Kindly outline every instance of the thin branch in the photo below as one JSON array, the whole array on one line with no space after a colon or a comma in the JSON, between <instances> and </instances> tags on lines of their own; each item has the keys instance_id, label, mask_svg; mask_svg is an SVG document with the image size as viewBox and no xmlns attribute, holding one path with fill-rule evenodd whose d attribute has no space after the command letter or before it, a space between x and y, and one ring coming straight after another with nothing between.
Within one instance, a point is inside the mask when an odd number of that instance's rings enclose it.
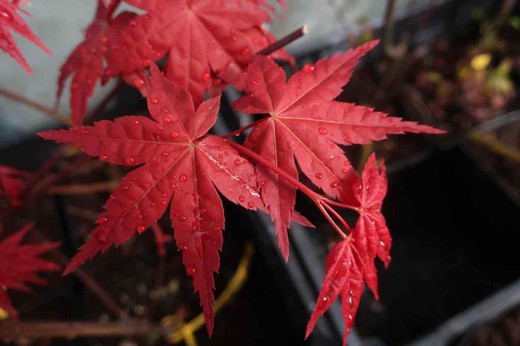
<instances>
[{"instance_id":1,"label":"thin branch","mask_svg":"<svg viewBox=\"0 0 520 346\"><path fill-rule=\"evenodd\" d=\"M89 184L62 185L55 185L50 187L47 191L48 194L59 195L71 195L90 194L100 192L110 192L119 184L115 181L109 181L107 182L101 182Z\"/></svg>"},{"instance_id":2,"label":"thin branch","mask_svg":"<svg viewBox=\"0 0 520 346\"><path fill-rule=\"evenodd\" d=\"M0 87L0 95L19 103L25 105L38 111L49 116L53 119L68 126L72 126L72 123L69 117L61 114L55 110L25 97L14 92Z\"/></svg>"},{"instance_id":3,"label":"thin branch","mask_svg":"<svg viewBox=\"0 0 520 346\"><path fill-rule=\"evenodd\" d=\"M269 55L275 52L296 40L307 34L308 30L307 25L304 25L286 36L264 48L256 53L259 55Z\"/></svg>"},{"instance_id":4,"label":"thin branch","mask_svg":"<svg viewBox=\"0 0 520 346\"><path fill-rule=\"evenodd\" d=\"M133 320L126 320L128 321L111 323L103 322L29 322L3 321L0 325L0 338L6 339L27 338L62 338L73 339L79 337L114 337L137 336L148 336L152 334L156 334L164 336L168 335L169 329L167 326L163 326L151 324L147 321Z\"/></svg>"},{"instance_id":5,"label":"thin branch","mask_svg":"<svg viewBox=\"0 0 520 346\"><path fill-rule=\"evenodd\" d=\"M387 0L387 5L385 13L384 21L383 34L382 32L383 40L383 48L386 55L390 57L395 59L399 58L403 56L406 50L406 46L404 43L397 46L393 45L394 26L395 22L395 12L397 0Z\"/></svg>"}]
</instances>

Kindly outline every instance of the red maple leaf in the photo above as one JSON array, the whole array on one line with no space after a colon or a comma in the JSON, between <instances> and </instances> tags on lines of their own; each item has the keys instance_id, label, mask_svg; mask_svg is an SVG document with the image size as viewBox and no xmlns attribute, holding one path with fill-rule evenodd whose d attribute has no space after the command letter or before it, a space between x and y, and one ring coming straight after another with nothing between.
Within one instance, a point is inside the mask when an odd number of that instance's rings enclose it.
<instances>
[{"instance_id":1,"label":"red maple leaf","mask_svg":"<svg viewBox=\"0 0 520 346\"><path fill-rule=\"evenodd\" d=\"M269 58L258 56L249 67L245 84L245 89L248 94L235 102L233 106L236 110L252 114L269 114L257 123L255 128L246 140L244 144L296 179L298 175L295 163L296 159L302 172L317 186L333 198L351 194L352 185L357 179L353 168L339 145L365 144L371 141L385 139L387 134L401 134L405 132L441 133L441 131L374 111L370 108L334 101L350 78L353 69L361 57L378 43L373 41L359 47L319 61L314 65L307 65L287 81L284 71ZM258 180L264 182L261 190L263 199L275 223L280 247L284 256L288 256L288 244L287 231L295 203L296 188L270 170L257 166Z\"/></svg>"},{"instance_id":2,"label":"red maple leaf","mask_svg":"<svg viewBox=\"0 0 520 346\"><path fill-rule=\"evenodd\" d=\"M32 73L32 71L23 56L10 32L11 30L21 35L38 46L48 54L52 54L48 49L36 36L18 13L17 11L28 14L19 7L22 4L18 1L0 0L0 48L16 60L27 72Z\"/></svg>"},{"instance_id":3,"label":"red maple leaf","mask_svg":"<svg viewBox=\"0 0 520 346\"><path fill-rule=\"evenodd\" d=\"M120 1L116 0L112 0L107 5L105 0L98 0L97 10L94 19L85 32L85 40L77 46L60 68L60 74L58 79L57 100L61 97L66 80L72 76L72 80L70 86L70 104L72 112L72 121L73 125L78 126L82 125L84 116L86 112L88 100L92 95L95 89L97 83L101 77L103 69L103 62L104 56L112 37L117 35L119 28L127 24L135 15L126 11L114 19L110 18Z\"/></svg>"},{"instance_id":4,"label":"red maple leaf","mask_svg":"<svg viewBox=\"0 0 520 346\"><path fill-rule=\"evenodd\" d=\"M376 256L380 258L387 268L391 260L390 253L391 244L392 240L384 217L381 211L383 201L387 191L387 186L386 169L384 163L382 165L382 171L379 173L376 162L375 156L373 153L369 158L360 178L353 185L352 194L355 200L354 205L358 207L359 217L355 227L352 232L352 236L356 242L358 248L364 259L365 268L364 273L365 280L378 300L377 283L377 271L374 262ZM350 200L351 196L347 196L346 200Z\"/></svg>"},{"instance_id":5,"label":"red maple leaf","mask_svg":"<svg viewBox=\"0 0 520 346\"><path fill-rule=\"evenodd\" d=\"M168 58L166 69L168 77L190 92L197 106L204 98L205 93L215 94L221 91L227 84L231 84L239 89L243 88L244 69L258 51L275 41L274 37L262 28L263 23L270 20L268 7L265 0L183 0L179 1L161 0L125 0L128 4L149 12L132 19L112 43L110 49L107 53L108 67L106 72L108 76L130 74L144 69L167 54ZM275 56L286 59L292 59L282 51L278 51Z\"/></svg>"},{"instance_id":6,"label":"red maple leaf","mask_svg":"<svg viewBox=\"0 0 520 346\"><path fill-rule=\"evenodd\" d=\"M13 167L4 166L0 165L0 197L5 198L7 202L7 206L0 205L0 207L18 207L22 205L22 195L25 190L27 186L27 180L31 175L31 173L12 168Z\"/></svg>"},{"instance_id":7,"label":"red maple leaf","mask_svg":"<svg viewBox=\"0 0 520 346\"><path fill-rule=\"evenodd\" d=\"M114 121L101 121L92 126L59 131L50 131L39 134L44 138L72 144L84 148L85 153L113 163L140 167L129 173L115 190L106 205L106 210L98 219L98 225L91 233L91 239L84 244L65 270L66 275L101 251L105 251L112 245L120 245L130 238L135 232L142 233L162 216L171 202L170 213L177 247L182 251L183 262L189 276L193 276L195 290L199 292L208 332L212 332L214 323L213 319L214 285L213 273L219 270L219 252L222 247L222 231L224 227L224 211L217 189L229 200L248 209L264 208L258 189L253 165L238 154L229 142L219 137L206 134L215 122L219 107L220 96L202 102L196 109L189 93L164 77L156 66L152 64L148 104L152 119L141 116L120 117Z\"/></svg>"},{"instance_id":8,"label":"red maple leaf","mask_svg":"<svg viewBox=\"0 0 520 346\"><path fill-rule=\"evenodd\" d=\"M12 235L1 240L0 243L0 265L0 308L4 310L12 317L17 319L18 315L12 305L6 291L10 289L22 291L29 291L30 287L26 284L45 284L46 281L38 277L35 273L39 271L55 271L61 269L58 265L50 261L38 258L39 255L57 247L60 243L30 244L21 244L22 240L33 227L33 225L28 225L23 228Z\"/></svg>"},{"instance_id":9,"label":"red maple leaf","mask_svg":"<svg viewBox=\"0 0 520 346\"><path fill-rule=\"evenodd\" d=\"M342 302L342 313L345 323L345 331L343 339L345 345L352 326L364 287L363 280L363 262L359 255L353 240L349 237L335 245L330 251L326 260L326 272L316 306L307 325L306 334L306 338L310 335L320 316L324 314L339 296L341 296Z\"/></svg>"}]
</instances>

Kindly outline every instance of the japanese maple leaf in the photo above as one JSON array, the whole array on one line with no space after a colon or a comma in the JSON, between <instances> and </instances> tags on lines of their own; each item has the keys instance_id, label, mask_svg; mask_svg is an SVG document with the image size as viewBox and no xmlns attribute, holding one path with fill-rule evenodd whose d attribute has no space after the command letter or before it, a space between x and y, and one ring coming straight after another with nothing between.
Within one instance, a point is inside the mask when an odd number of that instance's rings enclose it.
<instances>
[{"instance_id":1,"label":"japanese maple leaf","mask_svg":"<svg viewBox=\"0 0 520 346\"><path fill-rule=\"evenodd\" d=\"M19 63L27 72L32 73L32 71L15 42L10 31L13 31L21 35L38 46L48 54L52 54L48 49L37 37L17 12L18 11L27 14L27 12L22 11L19 6L24 3L19 1L0 0L0 48L7 53Z\"/></svg>"},{"instance_id":2,"label":"japanese maple leaf","mask_svg":"<svg viewBox=\"0 0 520 346\"><path fill-rule=\"evenodd\" d=\"M140 167L129 173L115 190L106 205L106 210L98 220L98 225L91 233L91 239L84 244L65 270L66 275L101 251L105 251L112 245L120 245L132 236L135 231L142 233L162 216L171 201L170 212L176 244L182 252L183 261L188 275L193 276L194 287L199 293L208 332L211 334L214 324L213 320L214 284L213 273L219 270L219 252L222 247L222 231L224 227L224 211L217 189L229 200L248 209L264 208L259 194L253 165L246 160L225 140L219 137L206 134L215 122L219 107L220 96L203 101L196 110L189 93L164 77L156 67L152 64L148 104L152 119L141 116L130 116L118 118L114 121L101 121L92 126L73 129L66 131L51 131L39 134L45 138L71 144L84 148L85 153L113 163Z\"/></svg>"},{"instance_id":3,"label":"japanese maple leaf","mask_svg":"<svg viewBox=\"0 0 520 346\"><path fill-rule=\"evenodd\" d=\"M107 4L105 0L98 0L97 10L94 19L85 32L85 40L77 46L67 59L60 69L60 74L58 79L57 100L61 97L66 80L72 76L72 80L70 86L70 104L72 112L72 119L73 125L78 126L82 125L84 116L87 110L88 101L95 89L97 83L101 77L103 69L103 62L105 53L108 49L108 45L111 37L117 33L119 27L126 25L134 15L128 12L123 13L114 19L111 18L113 12L120 1L112 0Z\"/></svg>"},{"instance_id":4,"label":"japanese maple leaf","mask_svg":"<svg viewBox=\"0 0 520 346\"><path fill-rule=\"evenodd\" d=\"M43 284L47 282L37 276L35 272L44 271L55 271L61 269L58 265L50 261L38 258L39 255L57 247L60 243L28 244L21 244L22 240L33 227L32 225L28 225L12 235L0 240L0 273L0 308L7 312L13 318L17 318L18 314L12 305L7 294L7 290L30 291L28 284Z\"/></svg>"},{"instance_id":5,"label":"japanese maple leaf","mask_svg":"<svg viewBox=\"0 0 520 346\"><path fill-rule=\"evenodd\" d=\"M31 174L28 172L22 171L11 167L5 166L0 165L0 198L5 198L7 205L0 205L0 207L19 207L22 203L22 195L26 188L26 183Z\"/></svg>"},{"instance_id":6,"label":"japanese maple leaf","mask_svg":"<svg viewBox=\"0 0 520 346\"><path fill-rule=\"evenodd\" d=\"M386 169L384 163L382 165L382 170L380 174L376 162L375 155L373 154L369 157L361 176L353 186L351 194L347 195L345 199L349 200L354 196L354 206L358 206L359 217L355 227L352 232L352 235L358 245L359 252L364 258L365 267L364 276L367 283L376 297L378 299L377 284L377 271L374 262L376 256L380 258L387 268L391 260L390 253L391 244L392 240L384 217L381 211L383 201L387 191L387 186Z\"/></svg>"},{"instance_id":7,"label":"japanese maple leaf","mask_svg":"<svg viewBox=\"0 0 520 346\"><path fill-rule=\"evenodd\" d=\"M346 344L347 339L354 321L360 299L364 289L363 276L363 262L358 253L355 242L350 236L344 240L336 244L330 251L326 260L326 272L316 306L307 325L306 334L306 338L310 335L320 316L324 314L339 296L341 296L342 304L342 313L345 323L345 331L342 344Z\"/></svg>"},{"instance_id":8,"label":"japanese maple leaf","mask_svg":"<svg viewBox=\"0 0 520 346\"><path fill-rule=\"evenodd\" d=\"M298 176L294 158L298 161L301 170L314 184L333 197L343 196L346 190L351 193L351 186L357 179L353 167L338 145L365 144L371 141L385 139L387 134L400 134L406 132L441 133L436 129L385 115L369 108L347 103L333 101L341 92L343 86L347 83L358 60L378 43L373 41L356 48L319 61L314 65L306 65L303 70L295 74L286 82L285 72L269 58L258 56L249 67L245 84L245 89L248 94L235 102L233 106L236 110L252 114L268 114L265 118L258 123L244 144L295 178ZM288 257L288 244L287 231L295 203L296 189L274 173L261 167L257 167L258 179L263 182L262 196L276 225L276 230L283 255Z\"/></svg>"},{"instance_id":9,"label":"japanese maple leaf","mask_svg":"<svg viewBox=\"0 0 520 346\"><path fill-rule=\"evenodd\" d=\"M176 1L166 0L124 0L129 4L148 12L133 19L112 44L108 53L108 61L107 76L132 73L143 69L167 54L168 58L166 66L167 76L189 92L193 96L196 106L202 101L206 92L214 94L222 90L227 84L232 84L239 89L243 88L244 69L257 52L274 41L274 37L262 28L262 23L271 20L264 0L180 0ZM274 55L286 59L292 59L281 50Z\"/></svg>"}]
</instances>

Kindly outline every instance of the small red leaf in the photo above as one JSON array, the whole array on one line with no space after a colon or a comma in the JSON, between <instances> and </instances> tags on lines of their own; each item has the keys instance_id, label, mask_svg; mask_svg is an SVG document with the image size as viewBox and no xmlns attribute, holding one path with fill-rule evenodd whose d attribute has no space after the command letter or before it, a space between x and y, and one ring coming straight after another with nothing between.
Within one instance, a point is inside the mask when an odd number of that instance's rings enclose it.
<instances>
[{"instance_id":1,"label":"small red leaf","mask_svg":"<svg viewBox=\"0 0 520 346\"><path fill-rule=\"evenodd\" d=\"M17 318L17 312L12 306L8 296L4 290L7 289L26 291L31 290L27 284L44 284L45 280L38 278L35 273L41 271L56 271L61 267L52 262L38 258L39 255L57 247L60 243L32 244L21 244L21 241L32 228L32 225L29 225L10 236L5 238L0 241L0 273L0 308L4 309L11 317Z\"/></svg>"},{"instance_id":2,"label":"small red leaf","mask_svg":"<svg viewBox=\"0 0 520 346\"><path fill-rule=\"evenodd\" d=\"M342 302L342 314L345 321L345 332L343 342L345 344L351 328L353 324L359 302L364 288L363 281L363 265L354 246L352 239L348 238L334 245L327 256L326 265L326 272L316 306L307 325L306 334L306 338L310 335L320 316L324 314L339 296L341 296Z\"/></svg>"},{"instance_id":3,"label":"small red leaf","mask_svg":"<svg viewBox=\"0 0 520 346\"><path fill-rule=\"evenodd\" d=\"M7 53L17 61L27 72L32 73L32 72L12 36L10 31L14 31L32 42L38 46L48 54L52 54L48 49L36 36L22 18L17 12L18 11L28 14L20 9L21 1L10 2L7 0L0 0L0 49Z\"/></svg>"}]
</instances>

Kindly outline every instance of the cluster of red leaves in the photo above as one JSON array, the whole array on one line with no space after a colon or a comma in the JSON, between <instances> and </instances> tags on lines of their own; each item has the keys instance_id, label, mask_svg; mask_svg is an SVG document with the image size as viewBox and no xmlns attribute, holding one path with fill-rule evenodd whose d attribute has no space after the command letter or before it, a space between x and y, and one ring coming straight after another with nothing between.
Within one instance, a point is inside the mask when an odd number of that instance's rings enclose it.
<instances>
[{"instance_id":1,"label":"cluster of red leaves","mask_svg":"<svg viewBox=\"0 0 520 346\"><path fill-rule=\"evenodd\" d=\"M95 17L86 31L85 39L72 53L62 67L58 82L58 98L60 97L66 80L72 75L70 104L72 111L72 119L75 126L82 125L88 101L94 90L96 83L102 78L104 83L111 77L120 76L146 94L147 87L146 70L150 65L167 56L166 68L167 77L178 84L190 93L196 106L202 102L206 93L216 95L229 84L239 89L243 89L244 70L258 51L275 41L272 35L262 28L263 23L270 20L271 8L265 0L152 0L125 0L126 3L147 12L143 14L125 11L114 17L114 13L121 0L98 0L98 6ZM292 61L291 57L282 51L274 54L277 57Z\"/></svg>"},{"instance_id":2,"label":"cluster of red leaves","mask_svg":"<svg viewBox=\"0 0 520 346\"><path fill-rule=\"evenodd\" d=\"M65 272L70 272L89 259L112 246L122 244L136 232L141 233L156 222L170 206L169 210L177 246L181 252L188 275L193 276L195 290L199 292L209 334L213 330L214 272L218 271L224 221L224 212L217 190L230 201L252 210L259 209L269 214L274 221L282 254L288 258L287 228L292 219L306 221L294 211L296 188L300 189L315 201L326 216L330 216L324 207L337 216L326 199L299 182L296 161L305 176L326 194L341 200L335 204L356 210L360 215L356 225L345 239L333 248L327 259L327 272L319 300L308 326L308 335L320 315L341 295L348 336L365 281L377 296L377 275L374 263L376 255L388 264L391 238L380 210L386 191L386 171L379 172L373 155L359 178L339 145L365 144L373 141L385 139L387 135L407 132L441 133L433 128L395 118L362 106L334 101L348 81L359 59L378 42L372 42L307 66L286 81L285 73L271 58L259 56L252 59L242 80L246 94L234 104L235 109L246 113L267 115L256 123L243 145L207 133L216 121L219 107L219 95L200 103L198 93L193 94L164 75L152 64L151 75L146 81L148 106L152 119L141 116L125 116L112 121L100 121L94 125L41 133L42 137L81 147L88 154L111 163L140 167L128 174L110 197L89 240L72 260ZM155 2L147 2L147 9L154 8ZM253 165L247 158L257 161Z\"/></svg>"},{"instance_id":3,"label":"cluster of red leaves","mask_svg":"<svg viewBox=\"0 0 520 346\"><path fill-rule=\"evenodd\" d=\"M38 256L57 247L60 243L28 244L21 244L22 240L33 227L32 225L28 225L23 228L12 235L1 240L0 241L0 308L7 312L11 318L18 318L17 312L13 307L6 290L30 291L28 284L44 284L46 281L38 277L35 273L41 271L56 271L61 268L53 262L39 258Z\"/></svg>"},{"instance_id":4,"label":"cluster of red leaves","mask_svg":"<svg viewBox=\"0 0 520 346\"><path fill-rule=\"evenodd\" d=\"M11 33L13 31L21 35L36 44L43 50L49 54L52 54L47 48L34 34L25 22L18 12L28 14L19 7L23 4L23 0L0 0L0 49L7 53L17 61L27 72L31 72L30 68L19 49Z\"/></svg>"}]
</instances>

